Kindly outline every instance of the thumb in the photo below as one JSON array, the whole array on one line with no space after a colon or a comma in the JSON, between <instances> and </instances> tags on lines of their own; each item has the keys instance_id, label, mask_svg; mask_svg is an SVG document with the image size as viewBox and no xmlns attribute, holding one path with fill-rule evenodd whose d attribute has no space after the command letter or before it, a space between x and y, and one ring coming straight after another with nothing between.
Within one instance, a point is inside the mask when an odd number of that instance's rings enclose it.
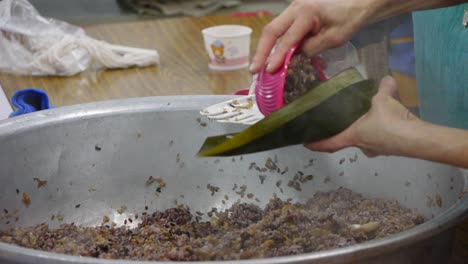
<instances>
[{"instance_id":1,"label":"thumb","mask_svg":"<svg viewBox=\"0 0 468 264\"><path fill-rule=\"evenodd\" d=\"M332 153L345 148L354 145L351 143L350 136L350 130L348 129L341 133L332 137L318 141L309 143L306 143L304 146L312 150L316 151L327 152Z\"/></svg>"},{"instance_id":2,"label":"thumb","mask_svg":"<svg viewBox=\"0 0 468 264\"><path fill-rule=\"evenodd\" d=\"M393 77L389 76L385 76L381 81L379 87L379 92L381 92L387 95L394 97L395 99L399 99L398 88L396 81Z\"/></svg>"}]
</instances>

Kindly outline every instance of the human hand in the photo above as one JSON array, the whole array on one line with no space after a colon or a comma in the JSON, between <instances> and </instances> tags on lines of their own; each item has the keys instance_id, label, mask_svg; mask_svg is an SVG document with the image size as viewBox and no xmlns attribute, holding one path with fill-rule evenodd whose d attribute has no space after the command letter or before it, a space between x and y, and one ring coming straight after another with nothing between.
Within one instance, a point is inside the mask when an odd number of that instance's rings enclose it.
<instances>
[{"instance_id":1,"label":"human hand","mask_svg":"<svg viewBox=\"0 0 468 264\"><path fill-rule=\"evenodd\" d=\"M276 71L283 61L286 53L296 44L300 42L304 39L302 49L306 55L312 56L329 48L335 48L345 43L360 28L367 23L368 18L374 5L370 4L366 0L362 1L336 0L296 0L291 3L289 7L264 28L257 48L257 52L253 59L250 69L251 73L257 73L265 64L275 43L280 40L274 52L272 53L267 66L267 71L272 72Z\"/></svg>"},{"instance_id":2,"label":"human hand","mask_svg":"<svg viewBox=\"0 0 468 264\"><path fill-rule=\"evenodd\" d=\"M334 152L350 146L359 147L367 156L388 155L405 155L405 139L411 134L409 123L421 122L418 118L396 100L397 94L397 85L395 81L392 77L388 76L381 81L378 93L373 97L371 107L369 111L341 133L330 138L315 142L305 144L309 149L326 152Z\"/></svg>"}]
</instances>

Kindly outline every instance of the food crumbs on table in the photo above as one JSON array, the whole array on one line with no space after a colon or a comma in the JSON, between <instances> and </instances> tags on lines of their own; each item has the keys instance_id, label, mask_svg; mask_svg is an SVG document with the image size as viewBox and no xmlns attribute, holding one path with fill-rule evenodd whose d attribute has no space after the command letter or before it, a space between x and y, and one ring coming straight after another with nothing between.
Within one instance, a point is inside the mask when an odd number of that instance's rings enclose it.
<instances>
[{"instance_id":1,"label":"food crumbs on table","mask_svg":"<svg viewBox=\"0 0 468 264\"><path fill-rule=\"evenodd\" d=\"M344 171L341 171L339 174L339 176L344 176Z\"/></svg>"},{"instance_id":2,"label":"food crumbs on table","mask_svg":"<svg viewBox=\"0 0 468 264\"><path fill-rule=\"evenodd\" d=\"M302 191L302 189L299 183L299 182L291 180L289 181L287 186L292 188L298 191Z\"/></svg>"},{"instance_id":3,"label":"food crumbs on table","mask_svg":"<svg viewBox=\"0 0 468 264\"><path fill-rule=\"evenodd\" d=\"M60 223L61 222L64 220L64 216L60 214L57 215L57 219Z\"/></svg>"},{"instance_id":4,"label":"food crumbs on table","mask_svg":"<svg viewBox=\"0 0 468 264\"><path fill-rule=\"evenodd\" d=\"M341 158L339 161L340 166L341 165L345 162L345 158Z\"/></svg>"},{"instance_id":5,"label":"food crumbs on table","mask_svg":"<svg viewBox=\"0 0 468 264\"><path fill-rule=\"evenodd\" d=\"M143 208L147 211L148 210L148 206L146 206Z\"/></svg>"},{"instance_id":6,"label":"food crumbs on table","mask_svg":"<svg viewBox=\"0 0 468 264\"><path fill-rule=\"evenodd\" d=\"M253 193L249 193L246 195L248 199L252 199L254 196L254 194Z\"/></svg>"},{"instance_id":7,"label":"food crumbs on table","mask_svg":"<svg viewBox=\"0 0 468 264\"><path fill-rule=\"evenodd\" d=\"M128 208L124 205L121 206L121 207L117 209L117 213L119 214L123 214L127 209Z\"/></svg>"},{"instance_id":8,"label":"food crumbs on table","mask_svg":"<svg viewBox=\"0 0 468 264\"><path fill-rule=\"evenodd\" d=\"M436 196L436 203L438 207L442 207L442 198L438 193Z\"/></svg>"},{"instance_id":9,"label":"food crumbs on table","mask_svg":"<svg viewBox=\"0 0 468 264\"><path fill-rule=\"evenodd\" d=\"M55 215L53 213L50 218L51 222L52 221L55 219Z\"/></svg>"},{"instance_id":10,"label":"food crumbs on table","mask_svg":"<svg viewBox=\"0 0 468 264\"><path fill-rule=\"evenodd\" d=\"M22 194L22 202L27 206L25 207L29 207L30 203L31 205L31 200L29 196L24 191Z\"/></svg>"},{"instance_id":11,"label":"food crumbs on table","mask_svg":"<svg viewBox=\"0 0 468 264\"><path fill-rule=\"evenodd\" d=\"M16 189L16 194L20 194L20 190L18 189Z\"/></svg>"},{"instance_id":12,"label":"food crumbs on table","mask_svg":"<svg viewBox=\"0 0 468 264\"><path fill-rule=\"evenodd\" d=\"M92 187L88 189L88 192L95 192L96 190L96 189Z\"/></svg>"},{"instance_id":13,"label":"food crumbs on table","mask_svg":"<svg viewBox=\"0 0 468 264\"><path fill-rule=\"evenodd\" d=\"M155 177L156 182L159 184L159 188L161 188L162 189L166 187L166 183L161 177L157 176L158 177Z\"/></svg>"},{"instance_id":14,"label":"food crumbs on table","mask_svg":"<svg viewBox=\"0 0 468 264\"><path fill-rule=\"evenodd\" d=\"M229 200L229 196L226 194L225 193L224 198L225 200Z\"/></svg>"},{"instance_id":15,"label":"food crumbs on table","mask_svg":"<svg viewBox=\"0 0 468 264\"><path fill-rule=\"evenodd\" d=\"M137 138L141 138L142 134L142 132L138 131L137 134Z\"/></svg>"},{"instance_id":16,"label":"food crumbs on table","mask_svg":"<svg viewBox=\"0 0 468 264\"><path fill-rule=\"evenodd\" d=\"M277 165L270 157L268 158L267 159L265 163L265 166L268 170L273 171L275 171L277 169Z\"/></svg>"},{"instance_id":17,"label":"food crumbs on table","mask_svg":"<svg viewBox=\"0 0 468 264\"><path fill-rule=\"evenodd\" d=\"M304 168L308 168L314 165L315 161L315 159L310 159L308 162L308 164L304 165Z\"/></svg>"},{"instance_id":18,"label":"food crumbs on table","mask_svg":"<svg viewBox=\"0 0 468 264\"><path fill-rule=\"evenodd\" d=\"M101 151L102 149L97 143L95 146L95 150L97 151Z\"/></svg>"},{"instance_id":19,"label":"food crumbs on table","mask_svg":"<svg viewBox=\"0 0 468 264\"><path fill-rule=\"evenodd\" d=\"M124 225L127 225L127 219L124 220Z\"/></svg>"},{"instance_id":20,"label":"food crumbs on table","mask_svg":"<svg viewBox=\"0 0 468 264\"><path fill-rule=\"evenodd\" d=\"M40 188L46 185L47 183L47 181L45 180L41 180L38 178L33 178L33 180L37 182L37 188Z\"/></svg>"},{"instance_id":21,"label":"food crumbs on table","mask_svg":"<svg viewBox=\"0 0 468 264\"><path fill-rule=\"evenodd\" d=\"M4 213L7 214L10 212L6 209L3 209Z\"/></svg>"},{"instance_id":22,"label":"food crumbs on table","mask_svg":"<svg viewBox=\"0 0 468 264\"><path fill-rule=\"evenodd\" d=\"M240 195L242 199L243 198L244 198L247 187L246 185L243 185L239 187L241 189L238 191L236 191L236 194Z\"/></svg>"},{"instance_id":23,"label":"food crumbs on table","mask_svg":"<svg viewBox=\"0 0 468 264\"><path fill-rule=\"evenodd\" d=\"M80 208L80 206L82 205L79 204L75 205L75 208Z\"/></svg>"},{"instance_id":24,"label":"food crumbs on table","mask_svg":"<svg viewBox=\"0 0 468 264\"><path fill-rule=\"evenodd\" d=\"M353 163L357 161L358 159L358 155L355 151L354 156L355 157L349 158L349 160L352 164Z\"/></svg>"},{"instance_id":25,"label":"food crumbs on table","mask_svg":"<svg viewBox=\"0 0 468 264\"><path fill-rule=\"evenodd\" d=\"M110 220L111 219L107 216L103 216L103 218L102 223L105 224L109 222Z\"/></svg>"},{"instance_id":26,"label":"food crumbs on table","mask_svg":"<svg viewBox=\"0 0 468 264\"><path fill-rule=\"evenodd\" d=\"M282 182L282 180L278 180L275 184L277 188L278 187L279 188L281 186Z\"/></svg>"},{"instance_id":27,"label":"food crumbs on table","mask_svg":"<svg viewBox=\"0 0 468 264\"><path fill-rule=\"evenodd\" d=\"M285 168L281 173L281 175L283 175L287 173L289 169L290 168L286 167Z\"/></svg>"},{"instance_id":28,"label":"food crumbs on table","mask_svg":"<svg viewBox=\"0 0 468 264\"><path fill-rule=\"evenodd\" d=\"M215 193L219 191L220 188L216 186L210 185L212 184L207 184L207 188L210 192L211 190L211 196L214 196Z\"/></svg>"},{"instance_id":29,"label":"food crumbs on table","mask_svg":"<svg viewBox=\"0 0 468 264\"><path fill-rule=\"evenodd\" d=\"M148 186L149 186L155 182L156 181L154 177L153 176L149 176L149 177L146 181L145 185Z\"/></svg>"},{"instance_id":30,"label":"food crumbs on table","mask_svg":"<svg viewBox=\"0 0 468 264\"><path fill-rule=\"evenodd\" d=\"M265 175L259 175L260 183L263 184L267 176Z\"/></svg>"}]
</instances>

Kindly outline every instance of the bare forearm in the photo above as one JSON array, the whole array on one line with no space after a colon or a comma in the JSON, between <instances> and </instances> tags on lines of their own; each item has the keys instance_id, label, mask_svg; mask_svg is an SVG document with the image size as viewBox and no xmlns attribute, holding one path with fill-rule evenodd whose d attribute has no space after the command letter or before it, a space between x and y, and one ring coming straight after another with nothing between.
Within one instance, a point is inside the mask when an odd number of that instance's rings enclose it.
<instances>
[{"instance_id":1,"label":"bare forearm","mask_svg":"<svg viewBox=\"0 0 468 264\"><path fill-rule=\"evenodd\" d=\"M419 10L439 8L444 7L456 5L463 3L468 2L467 0L367 0L369 5L369 10L368 18L369 16L369 21L374 22L380 21L387 18L405 13Z\"/></svg>"},{"instance_id":2,"label":"bare forearm","mask_svg":"<svg viewBox=\"0 0 468 264\"><path fill-rule=\"evenodd\" d=\"M400 155L405 156L429 160L437 162L449 164L460 167L468 168L468 130L466 130L451 128L435 125L418 120L418 121L411 122L403 129L399 132L402 139L401 143L399 146Z\"/></svg>"}]
</instances>

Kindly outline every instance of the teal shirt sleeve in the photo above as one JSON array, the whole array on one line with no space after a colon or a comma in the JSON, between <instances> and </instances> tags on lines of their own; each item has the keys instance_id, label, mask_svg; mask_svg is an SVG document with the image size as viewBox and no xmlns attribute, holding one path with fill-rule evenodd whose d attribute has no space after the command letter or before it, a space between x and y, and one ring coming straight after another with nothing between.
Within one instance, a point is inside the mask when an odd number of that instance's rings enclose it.
<instances>
[{"instance_id":1,"label":"teal shirt sleeve","mask_svg":"<svg viewBox=\"0 0 468 264\"><path fill-rule=\"evenodd\" d=\"M432 123L448 126L468 129L468 28L465 28L462 22L465 8L468 8L468 3L457 6L433 10L414 12L413 17L417 84L421 118Z\"/></svg>"}]
</instances>

